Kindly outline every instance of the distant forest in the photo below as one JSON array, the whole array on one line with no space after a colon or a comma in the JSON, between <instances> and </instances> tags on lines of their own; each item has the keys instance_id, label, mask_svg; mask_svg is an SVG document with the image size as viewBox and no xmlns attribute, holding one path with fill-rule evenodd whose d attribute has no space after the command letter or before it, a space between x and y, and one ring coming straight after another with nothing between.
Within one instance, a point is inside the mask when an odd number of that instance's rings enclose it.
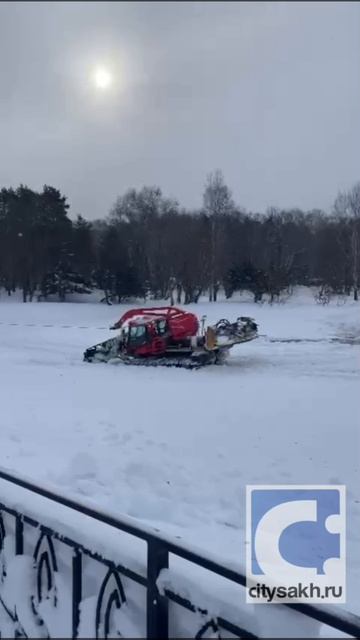
<instances>
[{"instance_id":1,"label":"distant forest","mask_svg":"<svg viewBox=\"0 0 360 640\"><path fill-rule=\"evenodd\" d=\"M107 303L148 296L156 299L167 299L171 303L196 303L201 295L208 295L210 301L215 301L221 289L229 299L236 291L252 291L256 303L265 298L274 303L285 293L290 295L295 285L317 286L320 300L328 301L334 293L357 299L360 270L360 182L347 192L338 194L330 215L318 210L305 211L270 208L263 214L254 214L246 211L236 204L221 172L217 170L208 176L204 189L202 209L192 211L186 210L175 201L163 196L160 187L146 186L139 190L131 189L118 198L108 216L104 220L87 221L82 215L71 221L66 197L56 188L45 186L40 194L22 185L17 188L3 188L0 192L0 285L10 295L20 288L24 302L35 299L44 300L54 295L64 302L68 293L88 293L95 289L102 290Z\"/></svg>"}]
</instances>

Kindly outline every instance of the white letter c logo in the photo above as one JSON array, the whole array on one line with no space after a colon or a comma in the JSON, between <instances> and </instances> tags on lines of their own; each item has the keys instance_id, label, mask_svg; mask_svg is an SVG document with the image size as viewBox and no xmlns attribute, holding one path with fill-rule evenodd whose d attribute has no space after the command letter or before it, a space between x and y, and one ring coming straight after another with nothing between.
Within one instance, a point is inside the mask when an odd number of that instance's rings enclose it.
<instances>
[{"instance_id":1,"label":"white letter c logo","mask_svg":"<svg viewBox=\"0 0 360 640\"><path fill-rule=\"evenodd\" d=\"M257 562L265 575L269 575L276 576L277 582L282 577L291 579L291 575L294 575L294 565L288 562L281 556L279 548L279 540L282 533L289 525L300 522L309 521L317 522L317 502L314 500L307 500L297 501L296 500L283 503L278 505L269 510L261 519L258 524L255 534L254 545ZM300 567L296 566L296 575L299 579L302 575L307 578L312 574L316 577L316 568Z\"/></svg>"}]
</instances>

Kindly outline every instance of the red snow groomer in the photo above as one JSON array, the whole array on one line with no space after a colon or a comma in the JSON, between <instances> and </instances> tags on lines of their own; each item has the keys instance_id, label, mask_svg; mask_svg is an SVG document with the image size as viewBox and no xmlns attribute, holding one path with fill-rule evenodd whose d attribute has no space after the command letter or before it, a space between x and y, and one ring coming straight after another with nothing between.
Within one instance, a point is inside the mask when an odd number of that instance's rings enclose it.
<instances>
[{"instance_id":1,"label":"red snow groomer","mask_svg":"<svg viewBox=\"0 0 360 640\"><path fill-rule=\"evenodd\" d=\"M210 364L222 363L232 346L252 340L258 336L258 326L251 317L239 317L234 324L225 319L218 321L215 325L205 328L205 316L200 323L194 314L175 307L158 307L154 308L140 308L127 311L110 329L120 329L119 335L87 349L84 354L84 360L90 362L122 362L126 364L172 366L190 368L196 368Z\"/></svg>"}]
</instances>

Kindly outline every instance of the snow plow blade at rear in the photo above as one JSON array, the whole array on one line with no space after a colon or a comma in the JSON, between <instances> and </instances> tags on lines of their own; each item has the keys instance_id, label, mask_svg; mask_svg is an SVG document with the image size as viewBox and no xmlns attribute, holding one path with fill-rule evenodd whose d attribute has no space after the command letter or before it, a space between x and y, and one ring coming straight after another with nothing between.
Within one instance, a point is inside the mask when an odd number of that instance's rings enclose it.
<instances>
[{"instance_id":1,"label":"snow plow blade at rear","mask_svg":"<svg viewBox=\"0 0 360 640\"><path fill-rule=\"evenodd\" d=\"M258 327L253 318L245 317L240 317L233 323L226 319L221 319L211 328L215 331L217 347L225 346L230 347L236 344L239 344L250 341L258 337Z\"/></svg>"}]
</instances>

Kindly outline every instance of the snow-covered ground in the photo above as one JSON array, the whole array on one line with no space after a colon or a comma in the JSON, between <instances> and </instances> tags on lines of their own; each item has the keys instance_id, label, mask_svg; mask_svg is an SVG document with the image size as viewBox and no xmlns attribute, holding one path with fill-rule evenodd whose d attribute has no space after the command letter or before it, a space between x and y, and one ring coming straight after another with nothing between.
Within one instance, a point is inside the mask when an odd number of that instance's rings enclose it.
<instances>
[{"instance_id":1,"label":"snow-covered ground","mask_svg":"<svg viewBox=\"0 0 360 640\"><path fill-rule=\"evenodd\" d=\"M130 305L107 306L97 303L19 303L0 294L0 377L1 403L0 426L0 465L23 473L37 480L117 513L129 515L216 553L236 566L244 566L245 488L247 484L283 483L316 484L338 483L347 485L348 517L347 553L348 561L347 609L360 613L358 590L360 579L359 377L360 349L360 306L356 303L317 305L311 294L300 293L281 305L254 305L249 297L211 304L203 302L189 307L199 315L206 314L209 322L225 317L235 320L238 315L250 315L259 322L261 338L233 349L228 364L196 371L83 363L83 349L112 335L107 329Z\"/></svg>"}]
</instances>

